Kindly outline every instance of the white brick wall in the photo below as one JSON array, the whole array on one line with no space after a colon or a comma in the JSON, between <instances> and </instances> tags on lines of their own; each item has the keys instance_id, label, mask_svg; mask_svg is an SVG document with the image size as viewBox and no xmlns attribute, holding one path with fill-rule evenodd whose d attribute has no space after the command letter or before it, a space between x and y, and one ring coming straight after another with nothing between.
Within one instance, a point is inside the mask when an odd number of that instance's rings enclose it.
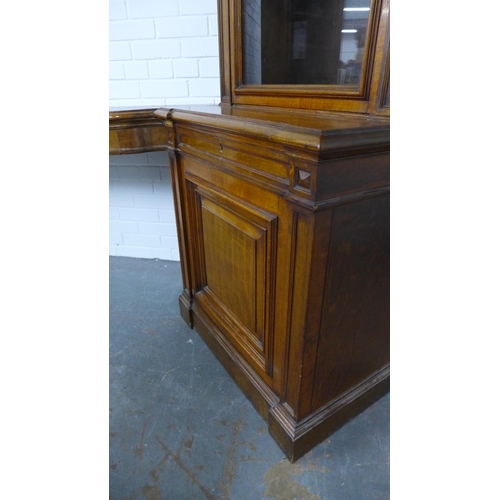
<instances>
[{"instance_id":1,"label":"white brick wall","mask_svg":"<svg viewBox=\"0 0 500 500\"><path fill-rule=\"evenodd\" d=\"M197 104L219 104L220 92L217 16L217 0L109 0L109 104L111 108L155 107ZM179 260L179 255L169 167L166 151L140 154L110 156L109 187L109 255Z\"/></svg>"},{"instance_id":2,"label":"white brick wall","mask_svg":"<svg viewBox=\"0 0 500 500\"><path fill-rule=\"evenodd\" d=\"M135 107L166 106L193 104L219 104L220 92L217 20L217 0L109 0L109 97L110 107Z\"/></svg>"},{"instance_id":3,"label":"white brick wall","mask_svg":"<svg viewBox=\"0 0 500 500\"><path fill-rule=\"evenodd\" d=\"M110 208L109 223L109 255L170 260L179 260L179 254L170 173L167 163L168 159L166 152L155 152L138 154L110 156L109 179L109 204Z\"/></svg>"}]
</instances>

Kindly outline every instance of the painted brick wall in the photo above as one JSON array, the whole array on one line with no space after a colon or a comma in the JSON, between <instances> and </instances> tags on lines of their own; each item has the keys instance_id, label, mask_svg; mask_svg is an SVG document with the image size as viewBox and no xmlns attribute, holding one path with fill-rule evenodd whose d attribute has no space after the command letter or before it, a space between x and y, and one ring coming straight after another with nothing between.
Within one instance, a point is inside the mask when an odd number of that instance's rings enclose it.
<instances>
[{"instance_id":1,"label":"painted brick wall","mask_svg":"<svg viewBox=\"0 0 500 500\"><path fill-rule=\"evenodd\" d=\"M110 255L144 258L155 258L167 260L179 260L179 254L171 184L166 152L156 152L130 155L122 155L110 156L109 205L110 205L109 230Z\"/></svg>"},{"instance_id":2,"label":"painted brick wall","mask_svg":"<svg viewBox=\"0 0 500 500\"><path fill-rule=\"evenodd\" d=\"M220 100L220 87L216 0L109 0L109 108L137 108L205 104L218 104ZM179 260L179 255L170 176L166 153L157 152L141 154L110 156L109 191L110 216L109 221L109 255L172 260Z\"/></svg>"},{"instance_id":3,"label":"painted brick wall","mask_svg":"<svg viewBox=\"0 0 500 500\"><path fill-rule=\"evenodd\" d=\"M110 40L109 57L109 91L110 107L136 106L140 107L200 104L218 104L220 100L219 64L217 22L217 0L109 0L109 36Z\"/></svg>"}]
</instances>

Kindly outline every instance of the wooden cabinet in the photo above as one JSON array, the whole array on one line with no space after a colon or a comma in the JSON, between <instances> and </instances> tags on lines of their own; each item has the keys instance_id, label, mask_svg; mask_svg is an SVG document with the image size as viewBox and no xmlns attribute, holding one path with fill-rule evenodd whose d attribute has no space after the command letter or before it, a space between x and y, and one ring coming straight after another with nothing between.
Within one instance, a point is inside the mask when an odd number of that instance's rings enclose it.
<instances>
[{"instance_id":1,"label":"wooden cabinet","mask_svg":"<svg viewBox=\"0 0 500 500\"><path fill-rule=\"evenodd\" d=\"M389 218L389 2L385 0L346 1L258 0L219 0L219 34L221 53L221 105L210 109L159 110L154 115L165 120L174 188L184 286L179 302L183 317L201 335L269 425L269 432L292 462L389 390ZM361 31L354 44L343 38L343 32Z\"/></svg>"},{"instance_id":2,"label":"wooden cabinet","mask_svg":"<svg viewBox=\"0 0 500 500\"><path fill-rule=\"evenodd\" d=\"M220 106L141 111L135 120L127 112L113 116L112 143L125 151L167 148L171 167L184 288L180 296L180 312L189 325L195 328L267 422L270 433L292 462L389 390L389 144L389 4L387 0L364 0L351 5L365 5L363 17L347 15L351 1L253 0L219 0L219 28L222 102ZM319 72L321 43L328 44L327 54L335 63ZM350 46L342 36L345 27L363 31ZM328 31L328 42L320 39Z\"/></svg>"},{"instance_id":3,"label":"wooden cabinet","mask_svg":"<svg viewBox=\"0 0 500 500\"><path fill-rule=\"evenodd\" d=\"M296 459L389 389L389 130L386 121L360 116L318 116L289 110L216 109L199 111L161 110L155 113L166 120L178 223L184 286L180 299L181 312L186 321L200 333L269 425L269 431L291 460Z\"/></svg>"}]
</instances>

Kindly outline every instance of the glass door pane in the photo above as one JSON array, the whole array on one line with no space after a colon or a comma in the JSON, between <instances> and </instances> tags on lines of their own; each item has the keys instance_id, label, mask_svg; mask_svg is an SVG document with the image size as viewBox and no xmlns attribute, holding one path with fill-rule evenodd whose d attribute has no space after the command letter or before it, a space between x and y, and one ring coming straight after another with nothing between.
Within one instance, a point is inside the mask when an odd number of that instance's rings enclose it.
<instances>
[{"instance_id":1,"label":"glass door pane","mask_svg":"<svg viewBox=\"0 0 500 500\"><path fill-rule=\"evenodd\" d=\"M366 43L366 36L371 6L371 0L242 0L243 84L288 84L307 85L318 84L359 86L362 66Z\"/></svg>"}]
</instances>

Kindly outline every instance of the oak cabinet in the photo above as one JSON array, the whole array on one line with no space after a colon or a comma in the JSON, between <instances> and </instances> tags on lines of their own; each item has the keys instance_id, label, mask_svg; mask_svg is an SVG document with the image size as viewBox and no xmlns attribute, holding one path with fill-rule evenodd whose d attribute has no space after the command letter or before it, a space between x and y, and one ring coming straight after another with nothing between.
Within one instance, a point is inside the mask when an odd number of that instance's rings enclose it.
<instances>
[{"instance_id":1,"label":"oak cabinet","mask_svg":"<svg viewBox=\"0 0 500 500\"><path fill-rule=\"evenodd\" d=\"M390 245L389 168L389 2L385 0L336 1L268 0L218 0L222 105L210 108L157 110L154 117L164 119L174 188L184 286L179 302L182 316L200 334L269 425L269 432L292 462L389 390L389 249ZM349 40L343 32L360 32Z\"/></svg>"},{"instance_id":2,"label":"oak cabinet","mask_svg":"<svg viewBox=\"0 0 500 500\"><path fill-rule=\"evenodd\" d=\"M296 459L388 390L389 360L389 128L385 120L353 116L319 116L284 110L225 110L219 108L200 110L158 110L166 124L178 222L184 285L179 304L184 318L206 341L269 425L269 431L291 461Z\"/></svg>"},{"instance_id":3,"label":"oak cabinet","mask_svg":"<svg viewBox=\"0 0 500 500\"><path fill-rule=\"evenodd\" d=\"M268 424L269 432L292 462L298 458L389 390L390 220L389 191L390 181L389 0L218 0L221 83L221 104L217 106L130 111L110 115L110 153L167 149L171 170L184 287L179 299L181 316L200 334Z\"/></svg>"}]
</instances>

